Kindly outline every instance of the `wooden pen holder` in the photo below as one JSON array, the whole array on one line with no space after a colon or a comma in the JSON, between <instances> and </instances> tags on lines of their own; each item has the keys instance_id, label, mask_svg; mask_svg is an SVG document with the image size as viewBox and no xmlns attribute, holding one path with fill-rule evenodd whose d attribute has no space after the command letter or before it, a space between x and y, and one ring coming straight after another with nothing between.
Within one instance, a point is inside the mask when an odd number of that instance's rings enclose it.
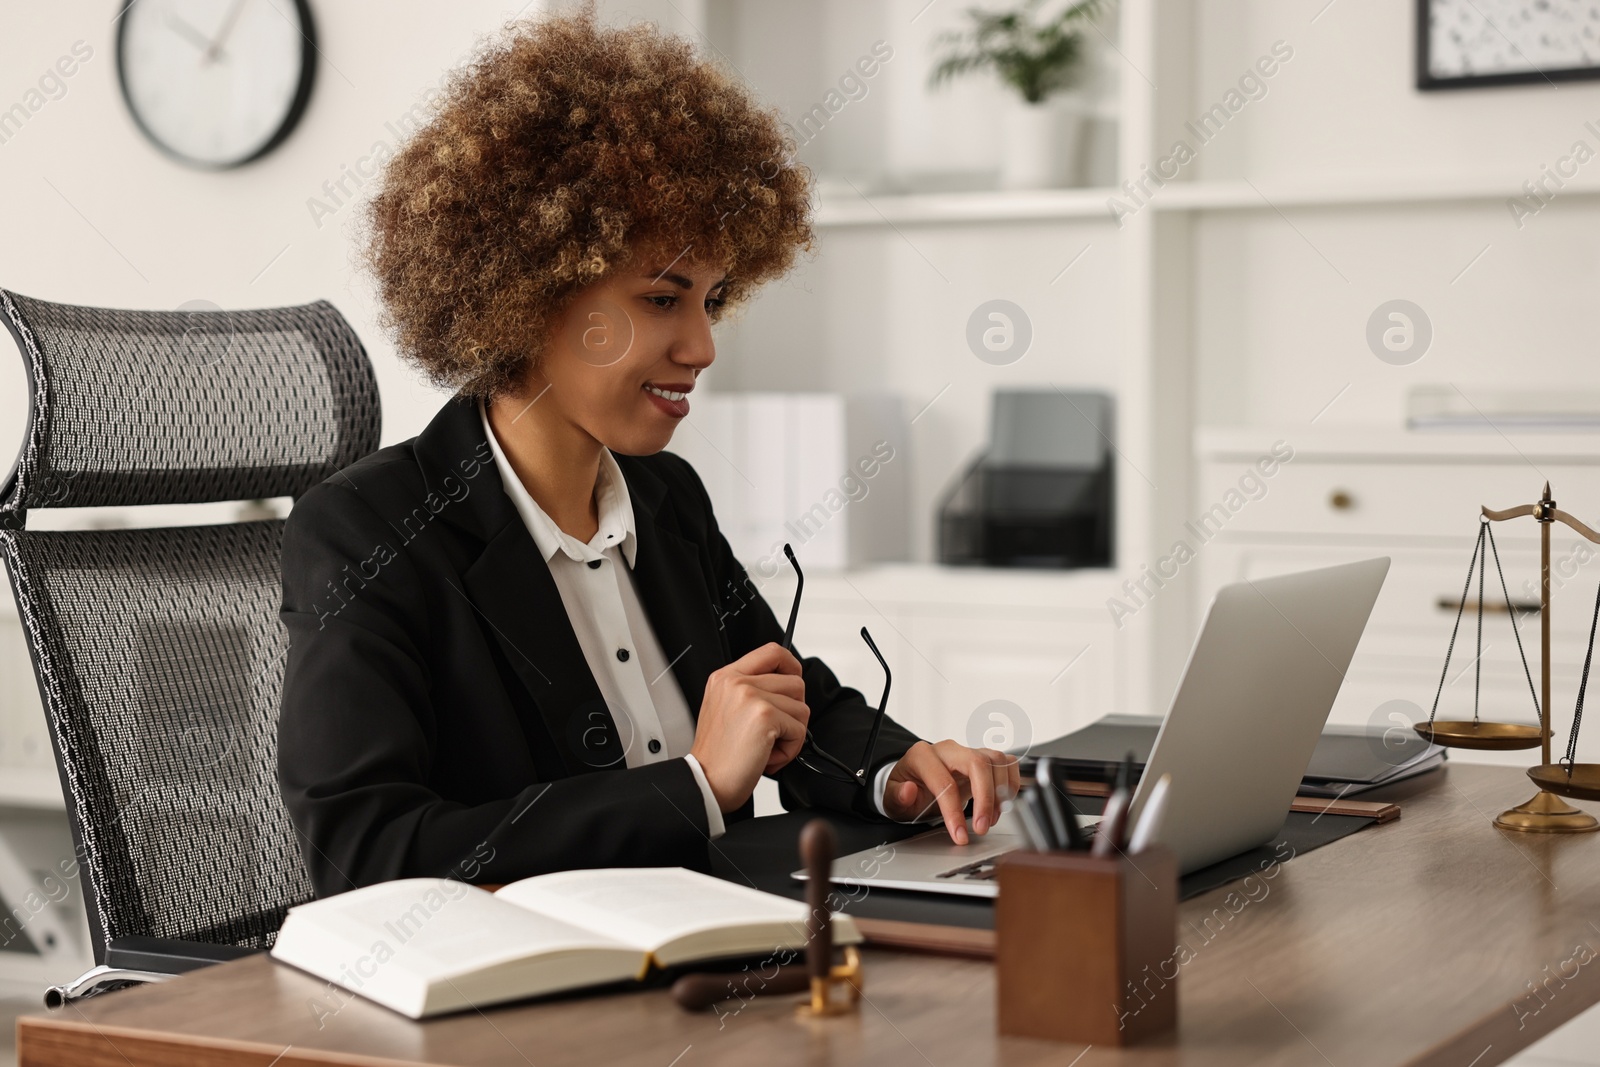
<instances>
[{"instance_id":1,"label":"wooden pen holder","mask_svg":"<svg viewBox=\"0 0 1600 1067\"><path fill-rule=\"evenodd\" d=\"M1176 904L1178 882L1176 860L1170 851L1157 845L1135 855L1097 858L1080 851L1012 852L998 863L998 898L995 912L998 1028L1000 1034L1119 1047L1173 1032L1177 1024Z\"/></svg>"}]
</instances>

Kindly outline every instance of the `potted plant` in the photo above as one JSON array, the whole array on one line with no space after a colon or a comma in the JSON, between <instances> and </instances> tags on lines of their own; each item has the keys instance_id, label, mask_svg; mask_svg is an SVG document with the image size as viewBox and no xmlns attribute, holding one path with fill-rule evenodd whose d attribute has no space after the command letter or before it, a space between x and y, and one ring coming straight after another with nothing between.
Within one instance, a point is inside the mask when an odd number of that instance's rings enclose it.
<instances>
[{"instance_id":1,"label":"potted plant","mask_svg":"<svg viewBox=\"0 0 1600 1067\"><path fill-rule=\"evenodd\" d=\"M972 71L991 70L1021 99L1003 115L1000 183L1003 188L1028 188L1061 184L1072 180L1084 118L1082 111L1051 107L1051 99L1076 86L1087 63L1083 27L1101 12L1106 0L1070 0L1054 16L1042 16L1040 10L1046 0L1025 0L1018 6L1002 10L966 9L967 28L943 33L935 41L944 50L929 78L933 88Z\"/></svg>"}]
</instances>

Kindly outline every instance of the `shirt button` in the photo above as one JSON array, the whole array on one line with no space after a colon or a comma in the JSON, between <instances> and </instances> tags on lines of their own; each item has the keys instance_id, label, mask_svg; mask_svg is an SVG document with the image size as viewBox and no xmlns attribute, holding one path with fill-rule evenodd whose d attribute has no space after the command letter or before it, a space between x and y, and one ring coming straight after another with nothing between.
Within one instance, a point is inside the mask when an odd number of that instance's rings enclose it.
<instances>
[{"instance_id":1,"label":"shirt button","mask_svg":"<svg viewBox=\"0 0 1600 1067\"><path fill-rule=\"evenodd\" d=\"M653 754L659 753L661 749L661 742L656 739L651 739L648 743L647 747L650 753Z\"/></svg>"},{"instance_id":2,"label":"shirt button","mask_svg":"<svg viewBox=\"0 0 1600 1067\"><path fill-rule=\"evenodd\" d=\"M628 661L630 657L629 651L625 648L620 648L616 650L616 656L619 661L624 662Z\"/></svg>"},{"instance_id":3,"label":"shirt button","mask_svg":"<svg viewBox=\"0 0 1600 1067\"><path fill-rule=\"evenodd\" d=\"M587 565L592 569L598 569L603 561L599 558L594 560L590 560Z\"/></svg>"}]
</instances>

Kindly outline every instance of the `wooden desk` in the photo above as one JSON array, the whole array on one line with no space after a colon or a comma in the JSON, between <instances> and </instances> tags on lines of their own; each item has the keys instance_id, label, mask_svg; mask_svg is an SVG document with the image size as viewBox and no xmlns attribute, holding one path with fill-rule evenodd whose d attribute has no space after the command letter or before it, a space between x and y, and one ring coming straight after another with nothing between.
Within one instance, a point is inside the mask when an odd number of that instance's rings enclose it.
<instances>
[{"instance_id":1,"label":"wooden desk","mask_svg":"<svg viewBox=\"0 0 1600 1067\"><path fill-rule=\"evenodd\" d=\"M109 1067L465 1064L513 1067L598 1063L652 1066L857 1063L1149 1065L1304 1065L1345 1067L1408 1064L1484 1067L1501 1062L1600 999L1600 836L1513 836L1491 827L1492 815L1533 793L1525 775L1514 769L1458 765L1425 780L1392 787L1381 796L1402 801L1405 816L1292 860L1230 912L1226 887L1180 905L1181 935L1195 955L1181 970L1181 1029L1177 1044L1122 1050L1077 1048L994 1036L993 971L987 963L868 950L866 1002L860 1016L811 1021L795 1017L789 1000L753 1001L729 1016L683 1014L661 990L496 1008L418 1024L354 997L319 1030L314 1004L327 988L313 978L259 956L213 968L165 984L116 992L55 1013L23 1017L18 1026L19 1067Z\"/></svg>"}]
</instances>

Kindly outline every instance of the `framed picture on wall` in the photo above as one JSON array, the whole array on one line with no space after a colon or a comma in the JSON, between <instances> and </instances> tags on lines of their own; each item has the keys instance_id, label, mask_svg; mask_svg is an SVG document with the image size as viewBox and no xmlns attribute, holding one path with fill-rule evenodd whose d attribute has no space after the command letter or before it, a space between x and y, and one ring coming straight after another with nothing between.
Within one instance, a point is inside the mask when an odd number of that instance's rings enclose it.
<instances>
[{"instance_id":1,"label":"framed picture on wall","mask_svg":"<svg viewBox=\"0 0 1600 1067\"><path fill-rule=\"evenodd\" d=\"M1416 0L1416 83L1419 90L1434 90L1600 78L1600 0Z\"/></svg>"}]
</instances>

